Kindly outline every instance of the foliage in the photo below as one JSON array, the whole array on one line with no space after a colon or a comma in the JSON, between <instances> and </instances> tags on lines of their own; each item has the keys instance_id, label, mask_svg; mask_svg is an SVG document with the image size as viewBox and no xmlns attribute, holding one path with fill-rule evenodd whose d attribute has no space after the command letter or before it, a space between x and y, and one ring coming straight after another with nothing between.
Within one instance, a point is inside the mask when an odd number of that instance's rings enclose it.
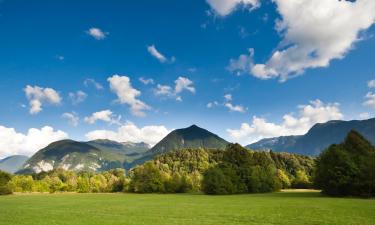
<instances>
[{"instance_id":1,"label":"foliage","mask_svg":"<svg viewBox=\"0 0 375 225\"><path fill-rule=\"evenodd\" d=\"M375 196L375 148L363 137L355 131L351 131L342 144L331 146L321 154L317 160L315 179L316 186L323 190L323 192L329 195L340 196L346 195L359 196Z\"/></svg>"},{"instance_id":2,"label":"foliage","mask_svg":"<svg viewBox=\"0 0 375 225\"><path fill-rule=\"evenodd\" d=\"M281 184L276 173L276 168L273 164L272 159L266 154L259 152L249 152L248 150L237 144L230 144L223 154L223 161L215 167L205 173L203 182L204 186L203 191L208 194L226 194L245 193L252 192L250 193L271 192L281 188Z\"/></svg>"},{"instance_id":3,"label":"foliage","mask_svg":"<svg viewBox=\"0 0 375 225\"><path fill-rule=\"evenodd\" d=\"M77 172L58 169L52 171L29 175L16 175L9 181L9 187L15 192L69 192L90 193L107 192L168 193L205 192L211 194L217 193L226 194L253 192L268 192L282 188L289 188L301 170L308 178L312 172L313 158L285 153L261 152L256 152L245 149L238 145L231 145L225 151L221 150L205 149L200 148L179 150L159 155L149 161L130 170L127 176L124 169L114 169L98 173L86 171Z\"/></svg>"},{"instance_id":4,"label":"foliage","mask_svg":"<svg viewBox=\"0 0 375 225\"><path fill-rule=\"evenodd\" d=\"M12 193L11 189L10 189L8 184L11 179L11 175L7 173L0 170L0 195L5 195L10 194Z\"/></svg>"}]
</instances>

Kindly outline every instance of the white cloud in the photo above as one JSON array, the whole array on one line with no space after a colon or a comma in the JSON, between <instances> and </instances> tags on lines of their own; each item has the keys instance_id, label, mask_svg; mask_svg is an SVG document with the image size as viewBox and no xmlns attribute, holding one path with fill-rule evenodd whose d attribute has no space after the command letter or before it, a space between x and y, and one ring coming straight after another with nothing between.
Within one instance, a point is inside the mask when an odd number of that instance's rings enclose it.
<instances>
[{"instance_id":1,"label":"white cloud","mask_svg":"<svg viewBox=\"0 0 375 225\"><path fill-rule=\"evenodd\" d=\"M105 130L95 130L90 132L85 135L88 140L103 139L107 139L122 142L130 141L131 142L144 142L149 144L154 145L167 135L170 131L166 127L162 126L145 126L140 128L131 122L127 122L127 123L119 127L117 131Z\"/></svg>"},{"instance_id":2,"label":"white cloud","mask_svg":"<svg viewBox=\"0 0 375 225\"><path fill-rule=\"evenodd\" d=\"M283 121L279 124L269 122L265 119L254 116L251 124L247 123L242 123L240 129L227 129L228 133L233 140L245 144L249 144L264 138L280 136L305 134L311 127L317 123L323 123L332 120L336 120L343 119L343 115L340 111L338 103L329 104L325 104L319 100L311 101L309 105L303 105L299 106L299 116L293 116L293 114L287 114L283 116Z\"/></svg>"},{"instance_id":3,"label":"white cloud","mask_svg":"<svg viewBox=\"0 0 375 225\"><path fill-rule=\"evenodd\" d=\"M208 108L212 108L218 106L222 106L228 108L230 112L239 112L243 113L247 111L246 110L243 106L239 105L234 105L232 102L233 98L231 94L225 94L224 96L224 100L222 103L216 102L218 101L210 102L205 106Z\"/></svg>"},{"instance_id":4,"label":"white cloud","mask_svg":"<svg viewBox=\"0 0 375 225\"><path fill-rule=\"evenodd\" d=\"M243 113L246 112L246 111L243 106L239 105L234 105L231 103L228 102L223 105L228 108L231 112L239 112Z\"/></svg>"},{"instance_id":5,"label":"white cloud","mask_svg":"<svg viewBox=\"0 0 375 225\"><path fill-rule=\"evenodd\" d=\"M232 101L232 95L230 94L226 94L225 96L224 94L224 99L227 101Z\"/></svg>"},{"instance_id":6,"label":"white cloud","mask_svg":"<svg viewBox=\"0 0 375 225\"><path fill-rule=\"evenodd\" d=\"M141 78L140 76L139 81L146 85L150 84L154 84L154 80L150 78L148 79L146 79L142 77Z\"/></svg>"},{"instance_id":7,"label":"white cloud","mask_svg":"<svg viewBox=\"0 0 375 225\"><path fill-rule=\"evenodd\" d=\"M371 88L375 88L375 80L372 80L368 81L368 87Z\"/></svg>"},{"instance_id":8,"label":"white cloud","mask_svg":"<svg viewBox=\"0 0 375 225\"><path fill-rule=\"evenodd\" d=\"M281 20L277 20L276 29L281 35L283 39L280 43L277 49L266 63L262 64L253 64L250 59L251 55L246 58L239 58L246 63L241 64L239 59L238 65L245 65L242 69L256 77L263 79L278 78L283 81L295 76L303 74L306 69L313 68L328 67L331 61L335 59L342 59L353 48L355 43L364 39L360 35L371 26L375 20L375 1L371 0L344 1L332 0L316 1L308 0L272 0L276 3L278 11L281 16ZM250 70L248 68L250 62Z\"/></svg>"},{"instance_id":9,"label":"white cloud","mask_svg":"<svg viewBox=\"0 0 375 225\"><path fill-rule=\"evenodd\" d=\"M79 123L79 118L77 114L78 113L73 112L69 113L67 112L62 114L62 118L67 119L70 125L74 126L75 128Z\"/></svg>"},{"instance_id":10,"label":"white cloud","mask_svg":"<svg viewBox=\"0 0 375 225\"><path fill-rule=\"evenodd\" d=\"M106 38L109 33L107 32L105 32L98 28L94 27L93 27L86 31L87 34L91 36L97 40L102 40Z\"/></svg>"},{"instance_id":11,"label":"white cloud","mask_svg":"<svg viewBox=\"0 0 375 225\"><path fill-rule=\"evenodd\" d=\"M176 81L175 79L175 92L176 94L182 92L184 90L190 91L191 93L195 93L195 88L192 81L189 79L185 77L178 77Z\"/></svg>"},{"instance_id":12,"label":"white cloud","mask_svg":"<svg viewBox=\"0 0 375 225\"><path fill-rule=\"evenodd\" d=\"M92 115L88 117L85 117L84 120L86 123L93 124L97 121L99 120L110 123L111 124L120 124L121 116L115 116L111 110L103 110L101 111L100 111L92 113Z\"/></svg>"},{"instance_id":13,"label":"white cloud","mask_svg":"<svg viewBox=\"0 0 375 225\"><path fill-rule=\"evenodd\" d=\"M94 80L94 79L87 78L86 80L85 78L84 84L87 88L89 85L93 85L97 90L102 90L104 89L102 85Z\"/></svg>"},{"instance_id":14,"label":"white cloud","mask_svg":"<svg viewBox=\"0 0 375 225\"><path fill-rule=\"evenodd\" d=\"M157 84L157 88L155 90L155 94L158 95L173 96L174 94L173 90L171 89L173 88L167 85L165 85Z\"/></svg>"},{"instance_id":15,"label":"white cloud","mask_svg":"<svg viewBox=\"0 0 375 225\"><path fill-rule=\"evenodd\" d=\"M14 128L10 128L6 127L0 125L0 158L18 154L30 156L40 149L45 147L52 142L68 138L68 134L60 130L55 130L51 127L47 126L43 127L40 129L34 128L30 128L26 134L18 133Z\"/></svg>"},{"instance_id":16,"label":"white cloud","mask_svg":"<svg viewBox=\"0 0 375 225\"><path fill-rule=\"evenodd\" d=\"M207 103L206 107L208 108L212 108L219 105L220 104L216 101L212 102Z\"/></svg>"},{"instance_id":17,"label":"white cloud","mask_svg":"<svg viewBox=\"0 0 375 225\"><path fill-rule=\"evenodd\" d=\"M170 63L176 62L174 61L176 60L174 56L173 56L169 59L166 57L160 52L156 49L155 45L149 45L151 46L147 46L147 51L155 58L160 62L163 63L169 62Z\"/></svg>"},{"instance_id":18,"label":"white cloud","mask_svg":"<svg viewBox=\"0 0 375 225\"><path fill-rule=\"evenodd\" d=\"M78 104L82 102L87 98L87 94L84 92L80 90L75 93L71 92L69 93L69 97L74 105Z\"/></svg>"},{"instance_id":19,"label":"white cloud","mask_svg":"<svg viewBox=\"0 0 375 225\"><path fill-rule=\"evenodd\" d=\"M171 97L175 97L176 101L182 101L182 97L177 95L185 90L188 91L192 93L195 93L195 89L194 84L191 80L185 77L179 77L174 81L175 83L175 85L174 90L171 86L167 85L164 85L158 84L155 90L154 89L155 95L162 96Z\"/></svg>"},{"instance_id":20,"label":"white cloud","mask_svg":"<svg viewBox=\"0 0 375 225\"><path fill-rule=\"evenodd\" d=\"M58 92L51 88L44 88L36 86L33 86L27 85L24 89L25 94L29 101L30 108L29 112L31 113L29 114L36 114L42 111L42 107L44 103L47 103L56 105L60 104L62 99L59 94Z\"/></svg>"},{"instance_id":21,"label":"white cloud","mask_svg":"<svg viewBox=\"0 0 375 225\"><path fill-rule=\"evenodd\" d=\"M369 119L370 118L370 114L366 112L361 113L359 115L359 119L364 120Z\"/></svg>"},{"instance_id":22,"label":"white cloud","mask_svg":"<svg viewBox=\"0 0 375 225\"><path fill-rule=\"evenodd\" d=\"M151 107L137 98L141 95L141 92L136 89L133 88L130 82L130 78L126 76L114 75L106 80L110 83L110 87L113 92L118 96L118 101L122 104L126 104L130 106L130 110L133 115L138 116L145 116L144 110L149 110Z\"/></svg>"},{"instance_id":23,"label":"white cloud","mask_svg":"<svg viewBox=\"0 0 375 225\"><path fill-rule=\"evenodd\" d=\"M247 9L252 10L259 7L260 5L260 1L258 0L206 0L206 1L218 16L226 16L230 14L238 8L238 6L242 6L245 8L249 8Z\"/></svg>"},{"instance_id":24,"label":"white cloud","mask_svg":"<svg viewBox=\"0 0 375 225\"><path fill-rule=\"evenodd\" d=\"M231 72L237 74L235 75L240 75L243 73L251 73L251 70L253 65L253 61L254 49L252 48L248 49L249 53L248 55L244 54L242 54L236 59L230 59L229 64L227 67L227 69Z\"/></svg>"},{"instance_id":25,"label":"white cloud","mask_svg":"<svg viewBox=\"0 0 375 225\"><path fill-rule=\"evenodd\" d=\"M375 108L375 93L369 92L368 92L365 97L366 100L365 101L363 104L363 105L373 108Z\"/></svg>"}]
</instances>

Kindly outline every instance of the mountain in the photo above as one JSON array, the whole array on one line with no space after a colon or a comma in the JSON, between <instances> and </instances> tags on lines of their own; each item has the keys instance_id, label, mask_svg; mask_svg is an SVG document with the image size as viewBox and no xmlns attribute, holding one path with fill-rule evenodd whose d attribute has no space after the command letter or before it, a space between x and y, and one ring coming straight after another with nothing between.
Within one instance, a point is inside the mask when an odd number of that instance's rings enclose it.
<instances>
[{"instance_id":1,"label":"mountain","mask_svg":"<svg viewBox=\"0 0 375 225\"><path fill-rule=\"evenodd\" d=\"M192 148L218 149L224 150L229 143L217 135L195 125L185 128L175 130L171 132L148 151L143 154L143 156L126 165L125 166L126 170L132 168L156 157L157 156L165 153L183 149Z\"/></svg>"},{"instance_id":2,"label":"mountain","mask_svg":"<svg viewBox=\"0 0 375 225\"><path fill-rule=\"evenodd\" d=\"M12 155L14 156L10 156L1 160L0 161L0 170L5 171L10 173L14 173L20 169L21 169L24 164L29 158L29 157L22 155Z\"/></svg>"},{"instance_id":3,"label":"mountain","mask_svg":"<svg viewBox=\"0 0 375 225\"><path fill-rule=\"evenodd\" d=\"M153 147L148 151L154 155L155 155L175 150L183 149L188 148L195 148L218 149L223 149L227 146L228 142L217 135L195 125L193 125L187 128L179 129L175 130L170 133Z\"/></svg>"},{"instance_id":4,"label":"mountain","mask_svg":"<svg viewBox=\"0 0 375 225\"><path fill-rule=\"evenodd\" d=\"M82 170L91 171L99 171L108 170L114 168L120 168L124 167L124 164L132 162L136 158L141 156L142 153L148 150L149 146L144 143L121 143L108 140L97 140L86 142L79 142L71 140L61 140L53 143L35 153L25 164L22 170L17 173L29 173L47 171L58 168L62 168L66 170L74 170L78 171Z\"/></svg>"},{"instance_id":5,"label":"mountain","mask_svg":"<svg viewBox=\"0 0 375 225\"><path fill-rule=\"evenodd\" d=\"M138 155L143 153L149 150L151 146L149 144L142 142L138 143L128 142L123 142L121 143L105 139L99 139L87 142L86 143L103 150L112 151L126 154L127 155Z\"/></svg>"},{"instance_id":6,"label":"mountain","mask_svg":"<svg viewBox=\"0 0 375 225\"><path fill-rule=\"evenodd\" d=\"M245 146L248 148L258 150L263 150L270 149L274 151L284 151L294 153L316 156L323 150L332 144L337 144L342 142L350 131L351 130L355 130L360 133L373 144L375 144L375 118L365 120L360 120L344 121L336 120L323 123L319 123L313 126L305 135L287 136L263 139L255 143Z\"/></svg>"}]
</instances>

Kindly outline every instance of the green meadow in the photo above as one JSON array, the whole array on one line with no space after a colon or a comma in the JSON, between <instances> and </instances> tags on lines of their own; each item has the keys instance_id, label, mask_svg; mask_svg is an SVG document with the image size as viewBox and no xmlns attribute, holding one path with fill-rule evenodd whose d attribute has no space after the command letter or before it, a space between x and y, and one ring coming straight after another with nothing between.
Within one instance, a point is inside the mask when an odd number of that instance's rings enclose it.
<instances>
[{"instance_id":1,"label":"green meadow","mask_svg":"<svg viewBox=\"0 0 375 225\"><path fill-rule=\"evenodd\" d=\"M56 194L17 194L0 197L0 224L31 224L35 225L70 224L155 224L184 224L188 225L199 224L299 224L325 224L329 225L336 224L375 224L375 199L343 198L336 198L326 197L317 192L307 191L290 191L277 193L213 196L198 194L79 194L74 193Z\"/></svg>"}]
</instances>

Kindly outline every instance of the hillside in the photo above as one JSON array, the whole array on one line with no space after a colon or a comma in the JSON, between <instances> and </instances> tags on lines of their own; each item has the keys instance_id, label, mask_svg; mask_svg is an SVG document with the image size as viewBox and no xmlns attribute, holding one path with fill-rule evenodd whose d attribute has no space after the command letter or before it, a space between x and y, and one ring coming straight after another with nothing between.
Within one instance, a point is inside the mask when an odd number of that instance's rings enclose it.
<instances>
[{"instance_id":1,"label":"hillside","mask_svg":"<svg viewBox=\"0 0 375 225\"><path fill-rule=\"evenodd\" d=\"M355 130L362 134L363 136L373 144L375 144L375 118L364 120L340 121L338 120L321 123L314 125L305 135L295 136L289 136L263 139L246 147L251 149L260 150L270 149L276 151L283 151L314 156L319 154L323 150L332 144L337 144L343 141L350 130Z\"/></svg>"},{"instance_id":2,"label":"hillside","mask_svg":"<svg viewBox=\"0 0 375 225\"><path fill-rule=\"evenodd\" d=\"M10 156L1 160L0 161L0 170L5 171L11 173L13 173L21 169L24 164L29 158L29 157L22 155L13 155L15 156Z\"/></svg>"},{"instance_id":3,"label":"hillside","mask_svg":"<svg viewBox=\"0 0 375 225\"><path fill-rule=\"evenodd\" d=\"M114 168L120 168L124 167L124 164L130 162L148 149L148 145L143 143L128 143L124 144L107 140L97 140L86 142L79 142L71 140L63 140L55 142L40 150L28 160L23 168L19 173L31 173L35 172L38 173L42 171L48 171L53 169L62 168L66 170L73 170L78 171L82 170L89 171L102 171Z\"/></svg>"}]
</instances>

